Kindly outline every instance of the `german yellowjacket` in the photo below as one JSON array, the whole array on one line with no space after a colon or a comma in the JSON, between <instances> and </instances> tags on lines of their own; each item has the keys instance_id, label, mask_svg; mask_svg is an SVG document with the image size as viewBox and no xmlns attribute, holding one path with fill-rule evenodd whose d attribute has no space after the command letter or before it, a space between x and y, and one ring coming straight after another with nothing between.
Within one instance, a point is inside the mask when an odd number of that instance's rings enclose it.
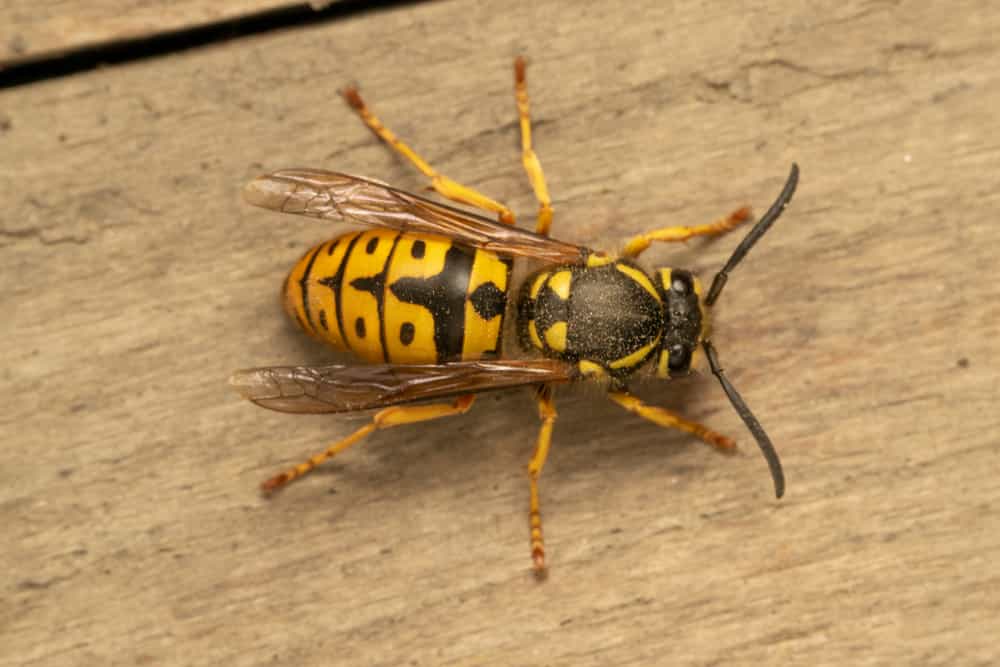
<instances>
[{"instance_id":1,"label":"german yellowjacket","mask_svg":"<svg viewBox=\"0 0 1000 667\"><path fill-rule=\"evenodd\" d=\"M314 169L286 169L256 178L243 191L248 203L277 211L358 224L369 229L349 232L311 248L292 269L283 286L284 308L305 332L339 349L352 352L370 364L255 368L236 372L230 382L248 399L265 408L292 413L339 413L378 410L366 425L305 462L263 483L264 492L272 492L380 429L465 413L481 391L527 386L534 389L542 427L529 465L531 553L536 573L543 574L546 568L537 483L548 455L555 416L554 385L588 379L605 385L610 399L634 414L660 425L685 431L725 452L735 448L733 440L663 408L645 404L628 391L629 380L643 372L665 379L688 374L695 359L703 350L711 370L757 442L770 467L777 498L784 493L784 475L770 439L722 371L709 336L709 313L732 271L778 218L796 190L799 170L794 163L782 192L734 251L705 294L699 281L687 270L664 268L649 272L634 261L654 242L723 234L751 217L748 206L706 225L664 227L629 239L620 253L610 254L549 238L553 210L544 175L532 145L524 60L515 61L515 93L520 122L523 164L539 203L535 232L516 228L514 214L505 206L438 173L377 119L352 87L343 96L370 129L429 178L433 189L446 198L497 215L497 221L360 177ZM512 278L515 260L536 264L515 290Z\"/></svg>"}]
</instances>

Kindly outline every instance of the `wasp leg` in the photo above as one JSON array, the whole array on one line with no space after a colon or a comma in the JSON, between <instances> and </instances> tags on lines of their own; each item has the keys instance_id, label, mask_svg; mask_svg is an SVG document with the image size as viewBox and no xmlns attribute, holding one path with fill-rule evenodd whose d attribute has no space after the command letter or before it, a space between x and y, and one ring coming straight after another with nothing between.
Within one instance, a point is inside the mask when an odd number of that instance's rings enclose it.
<instances>
[{"instance_id":1,"label":"wasp leg","mask_svg":"<svg viewBox=\"0 0 1000 667\"><path fill-rule=\"evenodd\" d=\"M706 443L725 453L735 453L736 445L733 440L714 431L698 423L689 421L666 409L648 405L630 393L621 391L613 391L608 393L612 401L616 402L630 412L663 427L674 428L694 435Z\"/></svg>"},{"instance_id":2,"label":"wasp leg","mask_svg":"<svg viewBox=\"0 0 1000 667\"><path fill-rule=\"evenodd\" d=\"M515 224L515 216L509 208L469 187L461 184L439 173L379 120L366 105L355 87L348 87L343 92L343 96L350 106L358 113L365 124L381 139L410 162L420 171L431 180L432 188L446 198L497 214L500 222L511 225Z\"/></svg>"},{"instance_id":3,"label":"wasp leg","mask_svg":"<svg viewBox=\"0 0 1000 667\"><path fill-rule=\"evenodd\" d=\"M333 444L324 451L315 455L308 460L264 482L261 487L265 493L270 493L309 472L319 465L365 438L376 430L407 424L421 422L464 413L470 408L475 399L474 393L458 397L453 404L441 403L411 406L395 406L381 410L373 417L372 422L364 426L345 438Z\"/></svg>"},{"instance_id":4,"label":"wasp leg","mask_svg":"<svg viewBox=\"0 0 1000 667\"><path fill-rule=\"evenodd\" d=\"M542 422L534 454L528 465L528 472L530 483L530 508L529 513L531 553L536 576L544 578L546 571L544 545L538 493L538 481L547 458L550 448L553 425L557 415L552 397L554 392L550 384L539 387L536 397L540 417Z\"/></svg>"},{"instance_id":5,"label":"wasp leg","mask_svg":"<svg viewBox=\"0 0 1000 667\"><path fill-rule=\"evenodd\" d=\"M744 206L709 224L693 226L678 226L668 227L640 234L628 240L625 245L622 255L626 257L636 257L649 248L652 242L657 241L674 242L685 241L695 236L715 236L720 235L734 228L749 218L751 213L750 206Z\"/></svg>"},{"instance_id":6,"label":"wasp leg","mask_svg":"<svg viewBox=\"0 0 1000 667\"><path fill-rule=\"evenodd\" d=\"M525 60L519 56L515 61L515 92L520 124L522 144L522 161L535 194L540 204L535 231L540 234L548 236L553 216L551 201L543 171L539 160L532 146L530 113L525 75L526 65Z\"/></svg>"}]
</instances>

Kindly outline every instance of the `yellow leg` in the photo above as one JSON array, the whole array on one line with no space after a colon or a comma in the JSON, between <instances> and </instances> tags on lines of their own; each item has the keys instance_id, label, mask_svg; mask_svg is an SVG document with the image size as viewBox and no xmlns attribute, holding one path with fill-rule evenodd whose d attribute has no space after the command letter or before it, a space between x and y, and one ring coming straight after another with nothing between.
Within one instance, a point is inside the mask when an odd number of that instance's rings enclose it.
<instances>
[{"instance_id":1,"label":"yellow leg","mask_svg":"<svg viewBox=\"0 0 1000 667\"><path fill-rule=\"evenodd\" d=\"M536 575L544 578L546 571L544 545L538 491L538 481L549 452L553 425L557 415L552 398L553 391L550 385L544 385L538 391L536 399L542 423L534 454L528 465L528 472L530 483L530 509L529 513L530 527L531 553Z\"/></svg>"},{"instance_id":2,"label":"yellow leg","mask_svg":"<svg viewBox=\"0 0 1000 667\"><path fill-rule=\"evenodd\" d=\"M552 220L553 214L550 197L540 162L532 147L530 114L525 75L526 64L522 57L518 57L515 61L515 91L520 124L522 143L522 161L530 182L540 205L535 232L544 235L548 235Z\"/></svg>"},{"instance_id":3,"label":"yellow leg","mask_svg":"<svg viewBox=\"0 0 1000 667\"><path fill-rule=\"evenodd\" d=\"M319 465L370 435L374 431L395 426L420 422L464 413L470 408L476 398L474 394L460 396L453 404L441 403L412 406L396 406L383 409L374 416L371 423L364 426L345 438L335 443L322 452L313 456L308 460L262 483L262 490L266 493L272 492L309 472Z\"/></svg>"},{"instance_id":4,"label":"yellow leg","mask_svg":"<svg viewBox=\"0 0 1000 667\"><path fill-rule=\"evenodd\" d=\"M736 445L734 441L698 423L685 420L667 409L647 405L636 397L626 392L609 392L609 397L630 412L661 426L680 430L694 435L706 443L725 453L735 453Z\"/></svg>"},{"instance_id":5,"label":"yellow leg","mask_svg":"<svg viewBox=\"0 0 1000 667\"><path fill-rule=\"evenodd\" d=\"M636 257L649 248L653 241L661 241L672 242L685 241L695 236L714 236L722 234L734 228L749 218L751 213L750 207L744 206L721 218L709 224L694 226L676 226L663 228L638 235L627 241L622 254L626 257Z\"/></svg>"},{"instance_id":6,"label":"yellow leg","mask_svg":"<svg viewBox=\"0 0 1000 667\"><path fill-rule=\"evenodd\" d=\"M514 215L509 208L469 187L456 182L438 172L391 131L371 112L355 88L349 87L343 91L344 98L353 109L358 113L365 124L380 138L410 162L420 171L431 180L432 188L446 198L497 214L501 222L512 225L516 222Z\"/></svg>"}]
</instances>

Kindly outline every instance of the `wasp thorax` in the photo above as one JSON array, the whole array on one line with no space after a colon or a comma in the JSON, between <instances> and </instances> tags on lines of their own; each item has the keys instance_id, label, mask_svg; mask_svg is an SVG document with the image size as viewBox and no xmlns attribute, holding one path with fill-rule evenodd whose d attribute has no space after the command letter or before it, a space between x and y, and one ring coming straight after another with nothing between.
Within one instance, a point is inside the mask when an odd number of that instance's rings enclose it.
<instances>
[{"instance_id":1,"label":"wasp thorax","mask_svg":"<svg viewBox=\"0 0 1000 667\"><path fill-rule=\"evenodd\" d=\"M520 294L518 306L518 329L521 343L527 349L534 349L547 356L580 363L582 368L592 369L598 367L610 375L622 377L633 372L651 359L662 339L666 313L664 300L651 277L635 264L626 260L618 260L598 266L566 265L544 269L528 277Z\"/></svg>"}]
</instances>

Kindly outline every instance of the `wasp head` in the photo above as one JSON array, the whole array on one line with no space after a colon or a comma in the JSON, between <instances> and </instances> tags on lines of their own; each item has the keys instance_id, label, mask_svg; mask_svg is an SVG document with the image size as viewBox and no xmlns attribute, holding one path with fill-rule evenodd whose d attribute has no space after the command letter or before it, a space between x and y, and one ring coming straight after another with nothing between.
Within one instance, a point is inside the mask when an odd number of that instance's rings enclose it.
<instances>
[{"instance_id":1,"label":"wasp head","mask_svg":"<svg viewBox=\"0 0 1000 667\"><path fill-rule=\"evenodd\" d=\"M676 377L688 374L699 351L701 342L708 330L706 313L703 304L701 283L690 271L662 267L655 272L655 281L664 306L663 332L656 359L656 375L661 378Z\"/></svg>"}]
</instances>

